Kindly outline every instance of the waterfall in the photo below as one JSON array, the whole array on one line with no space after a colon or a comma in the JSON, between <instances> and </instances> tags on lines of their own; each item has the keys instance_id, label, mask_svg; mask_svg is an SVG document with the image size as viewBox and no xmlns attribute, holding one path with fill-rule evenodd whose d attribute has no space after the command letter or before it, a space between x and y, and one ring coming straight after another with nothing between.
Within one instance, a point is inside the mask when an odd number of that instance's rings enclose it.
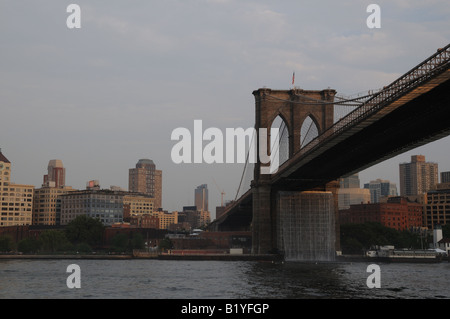
<instances>
[{"instance_id":1,"label":"waterfall","mask_svg":"<svg viewBox=\"0 0 450 319\"><path fill-rule=\"evenodd\" d=\"M279 192L278 196L277 235L277 243L278 249L284 252L285 259L289 261L331 261L335 260L335 220L333 196L331 192Z\"/></svg>"}]
</instances>

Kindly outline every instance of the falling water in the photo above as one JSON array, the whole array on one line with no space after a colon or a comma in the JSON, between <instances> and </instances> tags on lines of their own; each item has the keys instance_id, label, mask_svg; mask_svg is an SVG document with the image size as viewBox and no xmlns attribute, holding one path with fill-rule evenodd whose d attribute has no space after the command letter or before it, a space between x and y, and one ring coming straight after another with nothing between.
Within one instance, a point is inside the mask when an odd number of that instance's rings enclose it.
<instances>
[{"instance_id":1,"label":"falling water","mask_svg":"<svg viewBox=\"0 0 450 319\"><path fill-rule=\"evenodd\" d=\"M278 248L285 253L285 260L296 261L333 261L335 258L335 224L333 198L332 192L280 192L278 196L278 214L277 218L278 238Z\"/></svg>"}]
</instances>

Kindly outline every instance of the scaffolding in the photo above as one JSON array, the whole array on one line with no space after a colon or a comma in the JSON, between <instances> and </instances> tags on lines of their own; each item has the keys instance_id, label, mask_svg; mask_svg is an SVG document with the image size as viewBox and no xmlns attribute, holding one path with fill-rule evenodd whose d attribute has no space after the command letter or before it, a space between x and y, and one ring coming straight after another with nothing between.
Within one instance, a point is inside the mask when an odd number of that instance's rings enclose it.
<instances>
[{"instance_id":1,"label":"scaffolding","mask_svg":"<svg viewBox=\"0 0 450 319\"><path fill-rule=\"evenodd\" d=\"M335 244L336 238L334 205L333 194L330 192L316 192L308 191L306 192L279 192L277 206L278 206L277 225L277 245L279 250L283 252L286 260L293 261L335 261Z\"/></svg>"}]
</instances>

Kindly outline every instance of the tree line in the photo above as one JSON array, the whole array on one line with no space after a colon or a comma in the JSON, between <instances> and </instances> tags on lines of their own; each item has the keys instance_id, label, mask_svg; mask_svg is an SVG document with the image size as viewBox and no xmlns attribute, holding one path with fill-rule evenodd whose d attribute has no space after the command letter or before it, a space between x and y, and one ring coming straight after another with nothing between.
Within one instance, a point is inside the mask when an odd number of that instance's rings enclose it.
<instances>
[{"instance_id":1,"label":"tree line","mask_svg":"<svg viewBox=\"0 0 450 319\"><path fill-rule=\"evenodd\" d=\"M71 253L89 253L93 251L93 247L98 247L102 243L105 226L98 220L82 214L72 221L62 230L46 230L41 233L38 239L32 238L26 238L15 244L12 239L6 235L0 236L0 252L7 252L16 251L24 253L58 253L62 252ZM346 254L360 254L376 245L393 245L397 248L426 249L432 241L432 232L418 233L406 230L398 231L375 222L367 222L363 224L344 224L340 226L340 237L342 252ZM124 233L117 234L113 237L109 251L114 252L130 252L134 249L144 249L145 241L141 233L136 232L131 239ZM173 249L173 243L166 238L160 241L158 249ZM450 224L442 226L443 238L450 238Z\"/></svg>"},{"instance_id":2,"label":"tree line","mask_svg":"<svg viewBox=\"0 0 450 319\"><path fill-rule=\"evenodd\" d=\"M27 238L23 239L16 244L10 237L6 235L0 236L0 252L8 252L15 251L27 254L32 253L91 253L94 249L102 244L105 227L100 220L84 215L80 215L66 225L64 229L60 230L45 230L41 232L38 239L34 238ZM115 235L112 239L111 245L108 250L115 253L126 252L130 252L134 249L143 249L145 246L145 240L141 233L136 232L131 239L125 234L121 233Z\"/></svg>"},{"instance_id":3,"label":"tree line","mask_svg":"<svg viewBox=\"0 0 450 319\"><path fill-rule=\"evenodd\" d=\"M375 222L368 222L361 224L344 224L340 226L340 236L342 252L345 254L359 254L363 251L367 250L374 246L392 245L397 248L418 249L427 249L433 241L432 232L415 232L407 230L399 231ZM450 224L442 225L443 235L444 238L450 238Z\"/></svg>"}]
</instances>

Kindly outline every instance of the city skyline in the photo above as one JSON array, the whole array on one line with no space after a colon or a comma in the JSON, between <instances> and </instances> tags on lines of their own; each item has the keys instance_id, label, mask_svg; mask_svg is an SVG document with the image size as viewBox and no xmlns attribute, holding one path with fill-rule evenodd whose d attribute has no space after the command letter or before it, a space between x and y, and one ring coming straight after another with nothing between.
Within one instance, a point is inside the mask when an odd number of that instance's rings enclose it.
<instances>
[{"instance_id":1,"label":"city skyline","mask_svg":"<svg viewBox=\"0 0 450 319\"><path fill-rule=\"evenodd\" d=\"M175 165L170 158L170 132L177 127L192 127L194 119L202 119L205 127L252 127L254 123L254 101L251 92L261 87L290 89L295 71L295 85L305 89L324 89L328 87L346 95L377 89L388 84L446 44L450 36L449 7L446 1L378 1L382 11L381 29L369 29L366 25L366 4L356 1L341 3L329 1L299 3L294 1L278 2L263 1L204 0L206 1L168 2L154 1L131 7L120 1L111 1L106 5L77 1L82 11L82 28L70 31L66 26L66 5L54 1L26 2L5 1L1 3L0 18L3 24L1 50L2 83L0 125L1 147L13 165L14 183L40 186L49 159L60 158L67 169L66 184L81 190L88 180L100 180L104 186L116 185L127 189L129 168L140 158L151 158L164 173L163 190L163 208L174 211L193 204L192 190L196 185L217 183L226 194L225 201L234 199L242 171L242 164L208 164ZM409 161L411 155L424 154L429 161L439 163L439 172L450 171L450 137L447 137L359 172L362 183L386 178L399 186L398 164ZM212 187L209 196L209 207L214 217L214 208L220 204L221 193Z\"/></svg>"},{"instance_id":2,"label":"city skyline","mask_svg":"<svg viewBox=\"0 0 450 319\"><path fill-rule=\"evenodd\" d=\"M412 194L400 195L400 186L390 180L385 180L378 178L365 182L359 177L360 173L356 173L349 176L350 177L340 179L341 184L340 188L345 189L350 188L369 189L370 183L386 183L390 184L390 188L394 187L395 195L390 189L389 196L398 196L407 197ZM127 189L114 185L110 185L109 187L101 186L99 180L91 180L87 182L85 188L74 188L70 185L65 185L65 178L63 185L49 184L48 175L44 175L44 183L40 186L35 185L35 190L47 188L68 188L81 191L89 189L91 183L98 183L97 188L103 190L116 189L133 193L147 193L138 189ZM202 184L192 188L194 191L193 201L198 210L212 212L209 207L209 197L207 184ZM450 171L441 171L438 167L438 163L425 162L425 156L421 154L411 155L411 163L406 162L398 163L400 173L403 165L414 163L418 158L426 164L433 164L436 168L438 177L434 186L438 183L448 183L448 176L450 176ZM57 168L63 170L65 175L65 168L60 159L54 159L49 161L48 172L55 168L55 162ZM145 166L150 164L154 171L160 172L162 177L162 171L154 169L155 165L152 160L146 159L140 159L136 165L142 168L142 162ZM13 163L7 159L0 147L0 154L2 158L10 167L10 171L14 174ZM428 191L435 190L432 187L419 194L424 194ZM158 201L158 197L147 192L151 197ZM9 180L13 185L16 184L12 176ZM166 210L165 207L155 207L155 211L159 208ZM131 179L131 172L135 169L128 169ZM175 209L174 211L181 211L184 209ZM397 178L401 178L399 173Z\"/></svg>"}]
</instances>

